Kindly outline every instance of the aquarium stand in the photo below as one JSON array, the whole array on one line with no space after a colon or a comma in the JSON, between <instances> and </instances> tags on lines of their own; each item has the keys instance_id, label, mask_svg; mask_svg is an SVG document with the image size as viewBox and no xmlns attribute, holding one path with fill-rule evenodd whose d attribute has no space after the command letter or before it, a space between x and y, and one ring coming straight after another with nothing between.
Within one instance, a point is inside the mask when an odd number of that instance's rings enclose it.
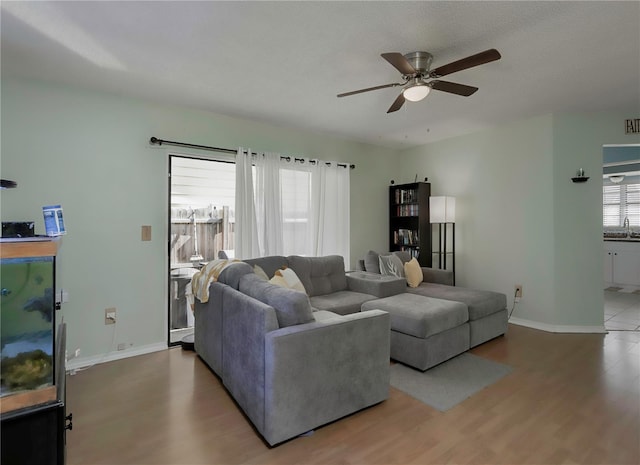
<instances>
[{"instance_id":1,"label":"aquarium stand","mask_svg":"<svg viewBox=\"0 0 640 465\"><path fill-rule=\"evenodd\" d=\"M0 289L0 299L2 366L3 370L0 409L0 461L1 465L24 464L49 464L64 465L66 429L71 429L71 416L66 414L66 327L64 323L56 326L55 279L55 261L58 244L56 240L35 240L31 241L3 241L0 250ZM23 342L27 336L32 346L28 351L23 351ZM30 366L29 376L25 376L24 366Z\"/></svg>"}]
</instances>

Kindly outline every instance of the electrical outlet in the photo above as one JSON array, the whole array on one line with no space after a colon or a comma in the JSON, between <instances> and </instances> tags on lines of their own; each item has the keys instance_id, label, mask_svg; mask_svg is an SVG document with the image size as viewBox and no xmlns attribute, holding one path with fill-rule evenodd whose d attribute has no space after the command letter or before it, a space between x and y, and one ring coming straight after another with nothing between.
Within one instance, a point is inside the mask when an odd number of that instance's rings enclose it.
<instances>
[{"instance_id":1,"label":"electrical outlet","mask_svg":"<svg viewBox=\"0 0 640 465\"><path fill-rule=\"evenodd\" d=\"M60 303L67 303L69 300L69 295L67 290L63 289L59 289L56 295L56 301Z\"/></svg>"},{"instance_id":2,"label":"electrical outlet","mask_svg":"<svg viewBox=\"0 0 640 465\"><path fill-rule=\"evenodd\" d=\"M523 292L523 286L520 284L516 284L515 287L515 301L518 302L522 298Z\"/></svg>"},{"instance_id":3,"label":"electrical outlet","mask_svg":"<svg viewBox=\"0 0 640 465\"><path fill-rule=\"evenodd\" d=\"M116 308L106 308L105 311L105 325L115 324L116 322Z\"/></svg>"}]
</instances>

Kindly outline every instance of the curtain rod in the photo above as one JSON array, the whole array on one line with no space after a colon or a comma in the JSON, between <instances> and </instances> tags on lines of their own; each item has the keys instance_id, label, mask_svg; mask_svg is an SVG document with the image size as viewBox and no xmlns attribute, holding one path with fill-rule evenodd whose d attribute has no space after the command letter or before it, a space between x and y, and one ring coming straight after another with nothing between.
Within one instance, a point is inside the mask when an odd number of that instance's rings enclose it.
<instances>
[{"instance_id":1,"label":"curtain rod","mask_svg":"<svg viewBox=\"0 0 640 465\"><path fill-rule=\"evenodd\" d=\"M151 145L162 145L162 144L186 147L232 154L237 154L237 150L195 144L173 141L159 139L153 136L152 136L149 141ZM346 167L353 169L355 169L355 165L353 164L348 165L343 163L337 163L337 166ZM291 161L291 157L287 156L280 156L281 160ZM306 159L298 158L294 158L294 161L304 163ZM309 160L310 164L315 164L317 160ZM258 154L252 151L252 155L256 155ZM330 165L330 162L326 162L327 165Z\"/></svg>"}]
</instances>

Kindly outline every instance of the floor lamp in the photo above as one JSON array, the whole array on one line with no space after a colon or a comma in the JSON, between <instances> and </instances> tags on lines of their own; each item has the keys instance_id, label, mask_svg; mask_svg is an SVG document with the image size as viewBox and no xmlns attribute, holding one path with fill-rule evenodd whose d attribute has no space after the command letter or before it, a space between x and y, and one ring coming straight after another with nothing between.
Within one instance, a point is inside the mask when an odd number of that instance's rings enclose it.
<instances>
[{"instance_id":1,"label":"floor lamp","mask_svg":"<svg viewBox=\"0 0 640 465\"><path fill-rule=\"evenodd\" d=\"M453 285L455 285L455 197L443 196L433 196L429 198L430 218L430 224L438 224L438 251L436 252L438 256L438 268L447 270L447 255L451 253L451 268L453 276ZM451 241L452 245L451 252L447 252L447 226L451 225Z\"/></svg>"}]
</instances>

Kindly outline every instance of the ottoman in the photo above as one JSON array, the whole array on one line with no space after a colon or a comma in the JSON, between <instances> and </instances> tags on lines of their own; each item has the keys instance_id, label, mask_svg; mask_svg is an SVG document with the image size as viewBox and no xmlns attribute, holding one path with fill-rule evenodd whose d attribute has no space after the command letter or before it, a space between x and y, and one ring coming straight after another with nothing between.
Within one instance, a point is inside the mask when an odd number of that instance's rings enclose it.
<instances>
[{"instance_id":1,"label":"ottoman","mask_svg":"<svg viewBox=\"0 0 640 465\"><path fill-rule=\"evenodd\" d=\"M468 350L470 346L469 314L467 306L463 303L407 293L402 293L393 296L366 302L362 305L362 311L374 309L379 309L390 313L391 339L391 358L398 361L423 371Z\"/></svg>"}]
</instances>

